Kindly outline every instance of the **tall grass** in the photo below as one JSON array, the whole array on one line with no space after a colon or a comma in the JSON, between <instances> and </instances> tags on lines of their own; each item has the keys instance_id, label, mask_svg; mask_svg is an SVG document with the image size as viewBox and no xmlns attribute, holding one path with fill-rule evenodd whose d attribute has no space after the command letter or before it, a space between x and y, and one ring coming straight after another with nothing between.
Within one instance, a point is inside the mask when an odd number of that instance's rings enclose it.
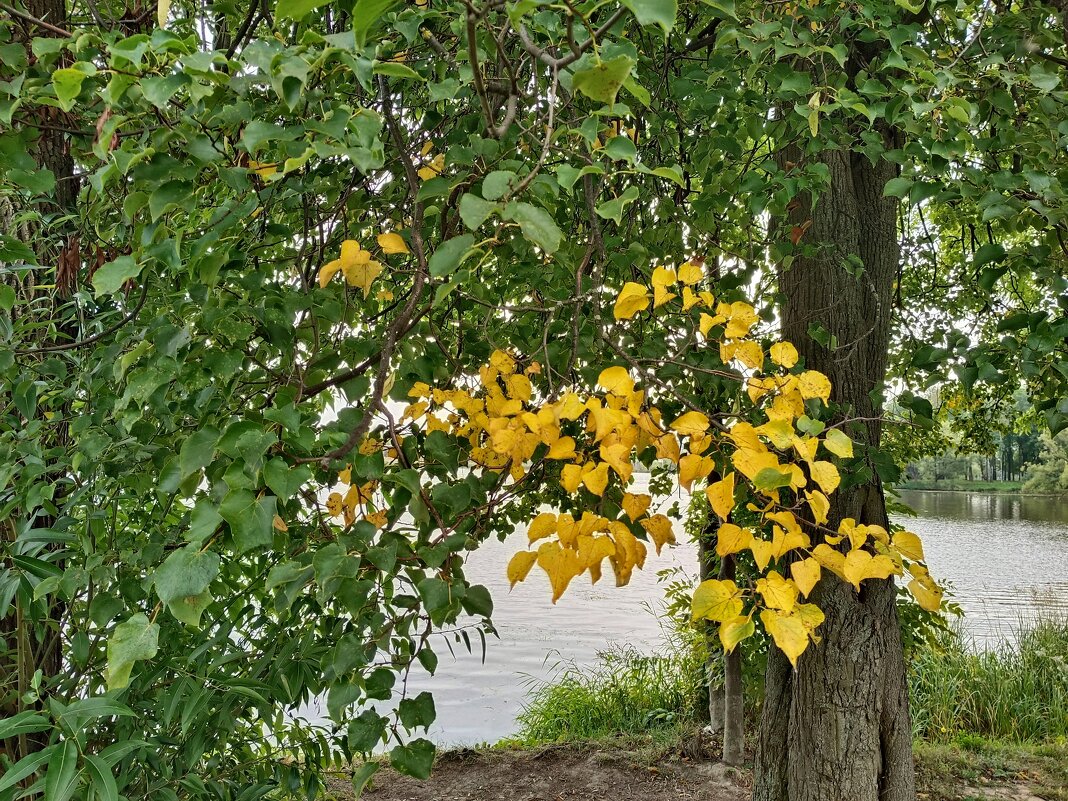
<instances>
[{"instance_id":1,"label":"tall grass","mask_svg":"<svg viewBox=\"0 0 1068 801\"><path fill-rule=\"evenodd\" d=\"M670 731L698 720L707 705L704 667L694 649L675 647L662 654L645 655L630 647L617 647L599 654L599 663L591 669L568 668L552 681L534 687L528 702L519 716L520 731L517 739L529 743L596 739L624 734L646 734Z\"/></svg>"},{"instance_id":2,"label":"tall grass","mask_svg":"<svg viewBox=\"0 0 1068 801\"><path fill-rule=\"evenodd\" d=\"M965 635L943 637L937 646L920 649L911 660L909 680L914 734L933 742L948 741L966 735L1019 742L1046 742L1068 738L1068 620L1041 622L1017 635L1016 640L991 651L978 651Z\"/></svg>"}]
</instances>

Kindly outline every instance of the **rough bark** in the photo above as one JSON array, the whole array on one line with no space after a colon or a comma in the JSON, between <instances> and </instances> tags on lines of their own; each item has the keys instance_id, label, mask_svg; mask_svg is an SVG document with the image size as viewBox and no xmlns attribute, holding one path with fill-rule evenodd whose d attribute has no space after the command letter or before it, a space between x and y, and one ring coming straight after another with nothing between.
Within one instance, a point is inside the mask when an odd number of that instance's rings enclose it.
<instances>
[{"instance_id":1,"label":"rough bark","mask_svg":"<svg viewBox=\"0 0 1068 801\"><path fill-rule=\"evenodd\" d=\"M773 647L768 662L765 705L757 748L755 801L915 801L915 790L904 666L893 581L867 581L861 593L826 572L812 597L827 616L819 631L822 641L809 647L793 671L784 656ZM833 384L832 401L842 406L844 414L867 420L854 437L873 445L879 442L879 396L886 372L891 295L900 255L896 224L896 200L883 197L883 186L897 174L893 164L837 149L820 156L831 172L831 188L813 205L810 198L800 198L785 228L812 221L803 241L819 243L816 256L800 257L780 273L784 338L796 344L808 368L826 373ZM883 496L875 471L868 482L839 492L833 497L830 528L849 516L863 523L888 524ZM827 348L818 343L807 332L816 322L834 337ZM784 150L780 163L799 162L802 154Z\"/></svg>"}]
</instances>

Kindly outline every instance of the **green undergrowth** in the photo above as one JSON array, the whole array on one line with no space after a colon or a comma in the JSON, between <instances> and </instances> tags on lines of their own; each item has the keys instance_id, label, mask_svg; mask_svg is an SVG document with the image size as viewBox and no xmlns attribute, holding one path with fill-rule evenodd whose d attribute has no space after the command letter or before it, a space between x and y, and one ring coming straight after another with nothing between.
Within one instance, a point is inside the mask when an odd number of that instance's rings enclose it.
<instances>
[{"instance_id":1,"label":"green undergrowth","mask_svg":"<svg viewBox=\"0 0 1068 801\"><path fill-rule=\"evenodd\" d=\"M933 743L960 743L962 738L1036 744L1068 742L1068 620L1041 622L1019 634L1013 641L992 650L980 650L965 634L947 633L914 649L908 660L913 731L916 737ZM514 741L523 745L592 740L635 734L668 740L680 730L701 725L707 718L706 664L702 652L694 645L677 644L663 653L647 656L631 648L617 648L603 653L592 668L563 670L553 681L535 686L519 719L520 731ZM747 708L756 708L760 699L747 697Z\"/></svg>"},{"instance_id":2,"label":"green undergrowth","mask_svg":"<svg viewBox=\"0 0 1068 801\"><path fill-rule=\"evenodd\" d=\"M1068 801L1068 742L1057 742L1038 745L997 742L971 735L962 735L952 744L917 742L915 746L918 785L925 801L978 801L993 798L1039 797L1047 801ZM1027 795L991 794L991 788L1026 785Z\"/></svg>"}]
</instances>

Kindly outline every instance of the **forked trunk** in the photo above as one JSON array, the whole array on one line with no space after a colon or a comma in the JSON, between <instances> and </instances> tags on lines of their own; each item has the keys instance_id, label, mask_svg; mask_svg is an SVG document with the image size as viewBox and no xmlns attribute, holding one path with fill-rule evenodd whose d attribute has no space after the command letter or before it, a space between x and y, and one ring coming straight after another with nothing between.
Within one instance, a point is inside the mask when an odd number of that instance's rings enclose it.
<instances>
[{"instance_id":1,"label":"forked trunk","mask_svg":"<svg viewBox=\"0 0 1068 801\"><path fill-rule=\"evenodd\" d=\"M783 654L772 646L768 660L765 703L756 759L755 801L915 801L915 791L905 670L892 581L866 581L861 593L826 571L811 598L827 617L819 629L820 642L809 647L793 671ZM814 206L806 196L794 208L783 232L812 220L801 242L816 244L815 255L799 257L781 273L784 338L797 346L807 367L827 374L833 385L832 400L843 407L844 414L866 420L853 436L874 446L880 439L880 398L886 371L892 291L900 259L895 199L883 197L883 187L897 172L888 161L871 162L863 155L839 150L820 155L830 171L831 185ZM850 516L862 523L888 525L883 495L872 464L866 481L833 495L829 527ZM825 330L823 346L809 335L814 324ZM782 152L782 163L801 161L800 152Z\"/></svg>"}]
</instances>

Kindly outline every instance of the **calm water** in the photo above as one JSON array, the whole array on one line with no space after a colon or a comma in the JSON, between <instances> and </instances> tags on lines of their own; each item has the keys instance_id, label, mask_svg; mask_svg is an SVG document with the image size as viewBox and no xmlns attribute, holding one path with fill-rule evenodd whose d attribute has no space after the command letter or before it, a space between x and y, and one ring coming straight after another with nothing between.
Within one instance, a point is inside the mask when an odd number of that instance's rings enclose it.
<instances>
[{"instance_id":1,"label":"calm water","mask_svg":"<svg viewBox=\"0 0 1068 801\"><path fill-rule=\"evenodd\" d=\"M436 675L412 675L408 689L433 691L439 716L430 736L440 744L470 744L495 741L516 731L515 719L531 686L552 678L565 666L591 664L608 643L629 644L650 652L667 641L654 612L662 605L663 590L656 573L678 567L694 574L697 550L689 543L666 549L659 558L651 551L644 571L635 571L630 586L616 589L611 571L594 587L585 576L575 580L562 600L553 606L547 577L535 566L527 580L509 593L505 565L526 539L519 536L505 543L490 542L468 558L468 577L490 588L495 604L494 619L501 639L489 638L484 662L477 636L473 637L474 654L468 654L464 645L453 642L454 658L441 637L434 646L441 659ZM899 520L922 536L931 573L948 584L966 614L964 625L979 643L988 645L1010 636L1018 624L1039 612L1068 614L1068 507L1057 499L978 494L907 491L901 497L919 516Z\"/></svg>"}]
</instances>

